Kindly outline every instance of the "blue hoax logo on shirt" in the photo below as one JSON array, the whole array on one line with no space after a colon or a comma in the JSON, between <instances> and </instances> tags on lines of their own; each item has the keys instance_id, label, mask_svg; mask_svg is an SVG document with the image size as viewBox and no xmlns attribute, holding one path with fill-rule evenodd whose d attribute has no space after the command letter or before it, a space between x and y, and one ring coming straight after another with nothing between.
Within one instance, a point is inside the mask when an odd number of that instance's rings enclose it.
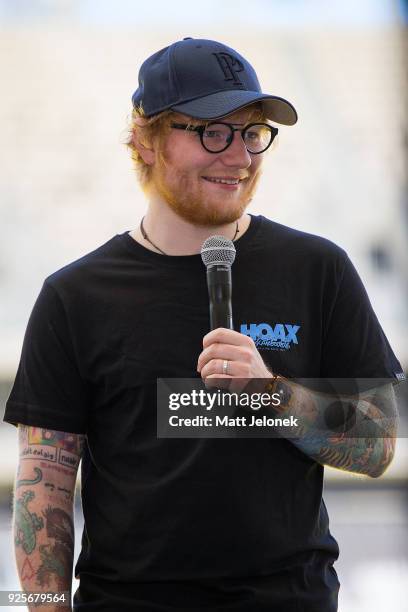
<instances>
[{"instance_id":1,"label":"blue hoax logo on shirt","mask_svg":"<svg viewBox=\"0 0 408 612\"><path fill-rule=\"evenodd\" d=\"M257 347L272 350L289 350L293 344L299 344L297 334L300 329L300 325L285 323L276 323L274 326L266 323L243 323L240 327L240 332L245 335L251 336Z\"/></svg>"}]
</instances>

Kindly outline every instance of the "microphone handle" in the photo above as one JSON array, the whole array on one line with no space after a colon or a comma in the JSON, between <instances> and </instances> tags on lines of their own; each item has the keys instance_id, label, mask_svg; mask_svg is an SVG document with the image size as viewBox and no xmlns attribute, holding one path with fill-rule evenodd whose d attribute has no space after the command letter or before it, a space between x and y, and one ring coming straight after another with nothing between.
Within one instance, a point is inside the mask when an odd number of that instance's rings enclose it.
<instances>
[{"instance_id":1,"label":"microphone handle","mask_svg":"<svg viewBox=\"0 0 408 612\"><path fill-rule=\"evenodd\" d=\"M229 329L233 329L232 311L231 299L232 293L231 267L223 264L217 264L207 268L207 281L209 297L210 321L211 330L221 327Z\"/></svg>"}]
</instances>

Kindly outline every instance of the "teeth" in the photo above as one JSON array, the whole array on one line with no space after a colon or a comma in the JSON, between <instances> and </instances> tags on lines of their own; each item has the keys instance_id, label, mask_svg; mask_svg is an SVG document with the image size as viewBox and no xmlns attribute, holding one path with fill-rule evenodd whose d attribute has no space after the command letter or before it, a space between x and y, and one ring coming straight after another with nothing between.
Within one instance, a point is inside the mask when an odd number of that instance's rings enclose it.
<instances>
[{"instance_id":1,"label":"teeth","mask_svg":"<svg viewBox=\"0 0 408 612\"><path fill-rule=\"evenodd\" d=\"M217 183L228 184L232 185L237 184L239 183L239 179L222 179L206 177L205 176L206 180Z\"/></svg>"}]
</instances>

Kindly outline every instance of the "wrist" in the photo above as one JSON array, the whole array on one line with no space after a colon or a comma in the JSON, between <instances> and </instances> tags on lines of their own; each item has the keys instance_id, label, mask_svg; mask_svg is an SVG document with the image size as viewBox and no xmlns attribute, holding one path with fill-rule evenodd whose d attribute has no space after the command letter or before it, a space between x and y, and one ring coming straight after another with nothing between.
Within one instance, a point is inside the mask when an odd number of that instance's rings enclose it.
<instances>
[{"instance_id":1,"label":"wrist","mask_svg":"<svg viewBox=\"0 0 408 612\"><path fill-rule=\"evenodd\" d=\"M279 374L272 374L272 378L268 381L265 387L265 391L271 395L275 401L278 397L280 402L276 405L274 401L274 410L279 413L284 412L289 409L291 401L293 394L293 392L290 386L289 380Z\"/></svg>"}]
</instances>

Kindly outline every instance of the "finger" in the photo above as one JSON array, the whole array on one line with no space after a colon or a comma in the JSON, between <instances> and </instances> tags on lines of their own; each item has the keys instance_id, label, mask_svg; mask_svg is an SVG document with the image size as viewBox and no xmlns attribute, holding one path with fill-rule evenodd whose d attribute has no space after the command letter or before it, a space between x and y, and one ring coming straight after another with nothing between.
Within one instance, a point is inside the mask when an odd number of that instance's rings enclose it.
<instances>
[{"instance_id":1,"label":"finger","mask_svg":"<svg viewBox=\"0 0 408 612\"><path fill-rule=\"evenodd\" d=\"M231 361L238 360L239 356L237 351L237 347L232 345L218 344L212 344L212 345L203 350L199 356L197 363L197 371L201 373L204 366L213 360L223 360L225 359Z\"/></svg>"},{"instance_id":2,"label":"finger","mask_svg":"<svg viewBox=\"0 0 408 612\"><path fill-rule=\"evenodd\" d=\"M204 336L203 341L203 347L205 348L210 345L214 343L218 343L236 345L240 345L249 346L253 342L251 337L240 333L234 330L223 328L218 328L213 330Z\"/></svg>"},{"instance_id":3,"label":"finger","mask_svg":"<svg viewBox=\"0 0 408 612\"><path fill-rule=\"evenodd\" d=\"M214 343L204 349L198 358L197 367L197 371L200 372L206 363L213 359L225 359L230 361L245 362L250 360L252 353L248 347L237 346L237 345Z\"/></svg>"},{"instance_id":4,"label":"finger","mask_svg":"<svg viewBox=\"0 0 408 612\"><path fill-rule=\"evenodd\" d=\"M211 375L218 374L222 376L228 375L230 376L234 376L233 366L233 362L228 360L220 359L212 359L203 366L200 373L203 379ZM227 363L226 371L224 373L224 364L225 360Z\"/></svg>"}]
</instances>

